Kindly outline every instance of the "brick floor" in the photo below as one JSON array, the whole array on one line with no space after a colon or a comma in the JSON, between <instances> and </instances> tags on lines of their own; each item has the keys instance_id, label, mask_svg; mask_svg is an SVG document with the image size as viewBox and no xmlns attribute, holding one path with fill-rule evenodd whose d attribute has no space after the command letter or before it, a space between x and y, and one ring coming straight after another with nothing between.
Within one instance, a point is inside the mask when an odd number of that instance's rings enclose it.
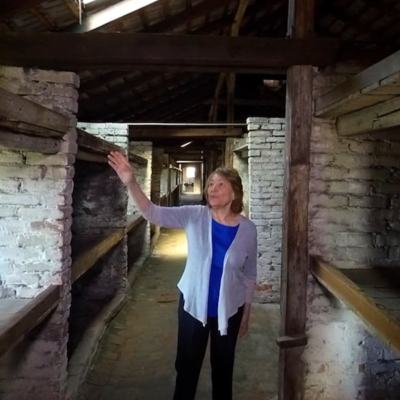
<instances>
[{"instance_id":1,"label":"brick floor","mask_svg":"<svg viewBox=\"0 0 400 400\"><path fill-rule=\"evenodd\" d=\"M176 345L178 291L176 284L184 268L186 252L186 239L183 231L175 230L163 231L158 245L130 294L130 298L127 304L110 325L100 344L93 366L78 396L78 400L103 400L107 399L128 400L171 400L173 394L175 375L174 365ZM278 352L275 342L279 329L279 307L275 305L255 304L253 308L250 331L246 338L241 339L238 343L234 379L234 400L272 400L277 393ZM211 400L211 388L209 358L207 353L204 363L196 400Z\"/></svg>"}]
</instances>

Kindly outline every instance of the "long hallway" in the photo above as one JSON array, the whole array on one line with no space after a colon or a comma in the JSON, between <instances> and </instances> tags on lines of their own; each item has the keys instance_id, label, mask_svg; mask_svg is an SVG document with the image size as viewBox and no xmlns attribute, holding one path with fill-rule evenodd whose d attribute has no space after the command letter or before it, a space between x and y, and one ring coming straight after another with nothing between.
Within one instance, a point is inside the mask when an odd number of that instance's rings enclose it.
<instances>
[{"instance_id":1,"label":"long hallway","mask_svg":"<svg viewBox=\"0 0 400 400\"><path fill-rule=\"evenodd\" d=\"M99 346L93 366L78 396L78 400L102 400L114 398L121 400L171 400L174 387L175 374L174 365L176 342L178 291L176 285L183 270L186 256L186 240L184 232L179 230L164 230L161 235L159 243L131 291L128 303L111 323ZM246 337L238 341L234 379L234 400L272 400L277 393L278 350L274 340L278 337L279 321L279 305L254 304L252 314L250 331ZM209 355L206 354L200 379L196 400L211 400L211 391Z\"/></svg>"}]
</instances>

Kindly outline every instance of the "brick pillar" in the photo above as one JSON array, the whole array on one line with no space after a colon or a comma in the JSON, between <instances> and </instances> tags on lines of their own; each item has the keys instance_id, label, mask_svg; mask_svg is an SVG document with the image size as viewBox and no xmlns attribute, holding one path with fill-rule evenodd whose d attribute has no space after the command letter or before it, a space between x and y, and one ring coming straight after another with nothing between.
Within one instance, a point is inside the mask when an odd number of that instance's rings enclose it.
<instances>
[{"instance_id":1,"label":"brick pillar","mask_svg":"<svg viewBox=\"0 0 400 400\"><path fill-rule=\"evenodd\" d=\"M147 142L131 141L129 144L130 151L147 159L148 163L134 166L135 175L138 183L145 195L149 198L151 197L152 167L153 148L151 142ZM129 268L131 269L140 257L145 260L150 254L151 236L150 224L146 221L139 227L129 235ZM133 206L133 210L135 214L139 212L136 206L130 198L129 200Z\"/></svg>"},{"instance_id":2,"label":"brick pillar","mask_svg":"<svg viewBox=\"0 0 400 400\"><path fill-rule=\"evenodd\" d=\"M35 152L0 151L0 240L1 246L0 255L1 297L33 298L50 285L61 285L59 306L40 326L31 333L29 339L24 340L0 360L0 397L4 400L38 399L45 400L58 400L64 398L67 376L67 357L68 321L70 302L71 231L72 215L72 195L74 171L73 165L77 149L75 122L58 145L59 150L57 154L44 154ZM73 117L77 110L79 78L73 73L0 67L0 85L8 90L56 111ZM55 139L40 139L51 141Z\"/></svg>"},{"instance_id":3,"label":"brick pillar","mask_svg":"<svg viewBox=\"0 0 400 400\"><path fill-rule=\"evenodd\" d=\"M249 118L248 122L249 164L250 218L257 225L258 235L258 284L256 294L257 300L261 302L278 302L280 297L281 254L282 228L283 181L284 169L284 144L285 138L284 119L274 118Z\"/></svg>"}]
</instances>

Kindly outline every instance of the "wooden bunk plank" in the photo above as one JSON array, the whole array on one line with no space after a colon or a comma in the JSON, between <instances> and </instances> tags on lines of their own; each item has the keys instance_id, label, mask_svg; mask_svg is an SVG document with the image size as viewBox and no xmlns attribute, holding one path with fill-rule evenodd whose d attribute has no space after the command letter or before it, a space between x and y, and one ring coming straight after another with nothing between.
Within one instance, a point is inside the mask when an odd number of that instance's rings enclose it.
<instances>
[{"instance_id":1,"label":"wooden bunk plank","mask_svg":"<svg viewBox=\"0 0 400 400\"><path fill-rule=\"evenodd\" d=\"M46 289L33 299L23 300L24 306L11 317L2 323L0 330L0 357L12 348L18 343L34 328L57 306L60 294L60 287L53 285Z\"/></svg>"},{"instance_id":2,"label":"wooden bunk plank","mask_svg":"<svg viewBox=\"0 0 400 400\"><path fill-rule=\"evenodd\" d=\"M6 129L24 134L49 138L57 138L61 139L64 135L64 133L55 131L56 130L49 129L23 122L0 119L0 127L6 128Z\"/></svg>"},{"instance_id":3,"label":"wooden bunk plank","mask_svg":"<svg viewBox=\"0 0 400 400\"><path fill-rule=\"evenodd\" d=\"M19 134L7 131L0 128L0 150L8 150L31 151L38 152L46 154L54 154L59 152L61 147L61 140L52 138L48 138L28 136L23 134Z\"/></svg>"},{"instance_id":4,"label":"wooden bunk plank","mask_svg":"<svg viewBox=\"0 0 400 400\"><path fill-rule=\"evenodd\" d=\"M376 131L398 127L400 124L400 96L398 97L394 97L384 102L349 113L338 118L337 123L337 129L339 134L343 136L357 135Z\"/></svg>"},{"instance_id":5,"label":"wooden bunk plank","mask_svg":"<svg viewBox=\"0 0 400 400\"><path fill-rule=\"evenodd\" d=\"M112 151L117 151L125 154L125 151L121 147L114 144L83 130L84 129L77 128L78 137L77 142L79 150L76 158L87 161L107 163L108 161L107 155ZM129 156L129 160L144 166L149 161L145 158L130 151Z\"/></svg>"},{"instance_id":6,"label":"wooden bunk plank","mask_svg":"<svg viewBox=\"0 0 400 400\"><path fill-rule=\"evenodd\" d=\"M145 158L141 156L130 151L129 153L129 157L130 161L134 162L141 165L146 165L148 162L149 161Z\"/></svg>"},{"instance_id":7,"label":"wooden bunk plank","mask_svg":"<svg viewBox=\"0 0 400 400\"><path fill-rule=\"evenodd\" d=\"M373 330L391 347L400 354L400 320L396 316L398 312L391 312L384 307L375 299L369 296L354 282L345 276L344 272L348 272L349 270L341 271L331 266L324 262L319 258L312 258L312 273L320 283L324 286L335 296L340 299Z\"/></svg>"},{"instance_id":8,"label":"wooden bunk plank","mask_svg":"<svg viewBox=\"0 0 400 400\"><path fill-rule=\"evenodd\" d=\"M393 54L332 89L317 98L315 104L315 114L318 116L337 116L385 101L398 94L399 89L398 85L400 78L400 50ZM384 87L392 87L394 88L386 89Z\"/></svg>"},{"instance_id":9,"label":"wooden bunk plank","mask_svg":"<svg viewBox=\"0 0 400 400\"><path fill-rule=\"evenodd\" d=\"M134 214L136 215L129 215L127 219L127 224L126 233L129 233L145 221L144 217L143 216L139 214Z\"/></svg>"},{"instance_id":10,"label":"wooden bunk plank","mask_svg":"<svg viewBox=\"0 0 400 400\"><path fill-rule=\"evenodd\" d=\"M64 115L54 111L39 104L35 103L20 96L10 92L0 87L0 116L13 120L31 124L54 131L59 132L63 134L66 133L69 127L72 122L70 117Z\"/></svg>"},{"instance_id":11,"label":"wooden bunk plank","mask_svg":"<svg viewBox=\"0 0 400 400\"><path fill-rule=\"evenodd\" d=\"M118 146L114 144L83 130L79 128L77 128L78 137L77 140L78 147L89 152L93 152L107 155L111 151L118 151L123 152L123 150Z\"/></svg>"},{"instance_id":12,"label":"wooden bunk plank","mask_svg":"<svg viewBox=\"0 0 400 400\"><path fill-rule=\"evenodd\" d=\"M71 277L71 281L74 282L91 268L95 265L95 263L120 241L122 240L126 233L124 229L121 228L108 235L86 235L74 236L72 242L72 254L73 260Z\"/></svg>"}]
</instances>

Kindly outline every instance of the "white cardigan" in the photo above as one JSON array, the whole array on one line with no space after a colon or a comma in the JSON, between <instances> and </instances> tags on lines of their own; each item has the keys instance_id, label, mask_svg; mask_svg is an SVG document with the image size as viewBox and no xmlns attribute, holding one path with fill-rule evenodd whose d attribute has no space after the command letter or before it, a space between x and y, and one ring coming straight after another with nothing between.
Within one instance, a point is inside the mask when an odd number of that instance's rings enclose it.
<instances>
[{"instance_id":1,"label":"white cardigan","mask_svg":"<svg viewBox=\"0 0 400 400\"><path fill-rule=\"evenodd\" d=\"M185 270L177 286L185 298L184 307L185 311L201 322L206 326L207 322L208 298L209 284L212 256L212 215L209 206L158 207L152 203L149 209L142 213L144 217L153 224L167 228L183 228L186 232L188 244L188 255ZM257 232L255 224L243 215L236 236L225 256L218 308L218 328L222 336L227 334L228 320L245 302L252 303L257 273Z\"/></svg>"}]
</instances>

